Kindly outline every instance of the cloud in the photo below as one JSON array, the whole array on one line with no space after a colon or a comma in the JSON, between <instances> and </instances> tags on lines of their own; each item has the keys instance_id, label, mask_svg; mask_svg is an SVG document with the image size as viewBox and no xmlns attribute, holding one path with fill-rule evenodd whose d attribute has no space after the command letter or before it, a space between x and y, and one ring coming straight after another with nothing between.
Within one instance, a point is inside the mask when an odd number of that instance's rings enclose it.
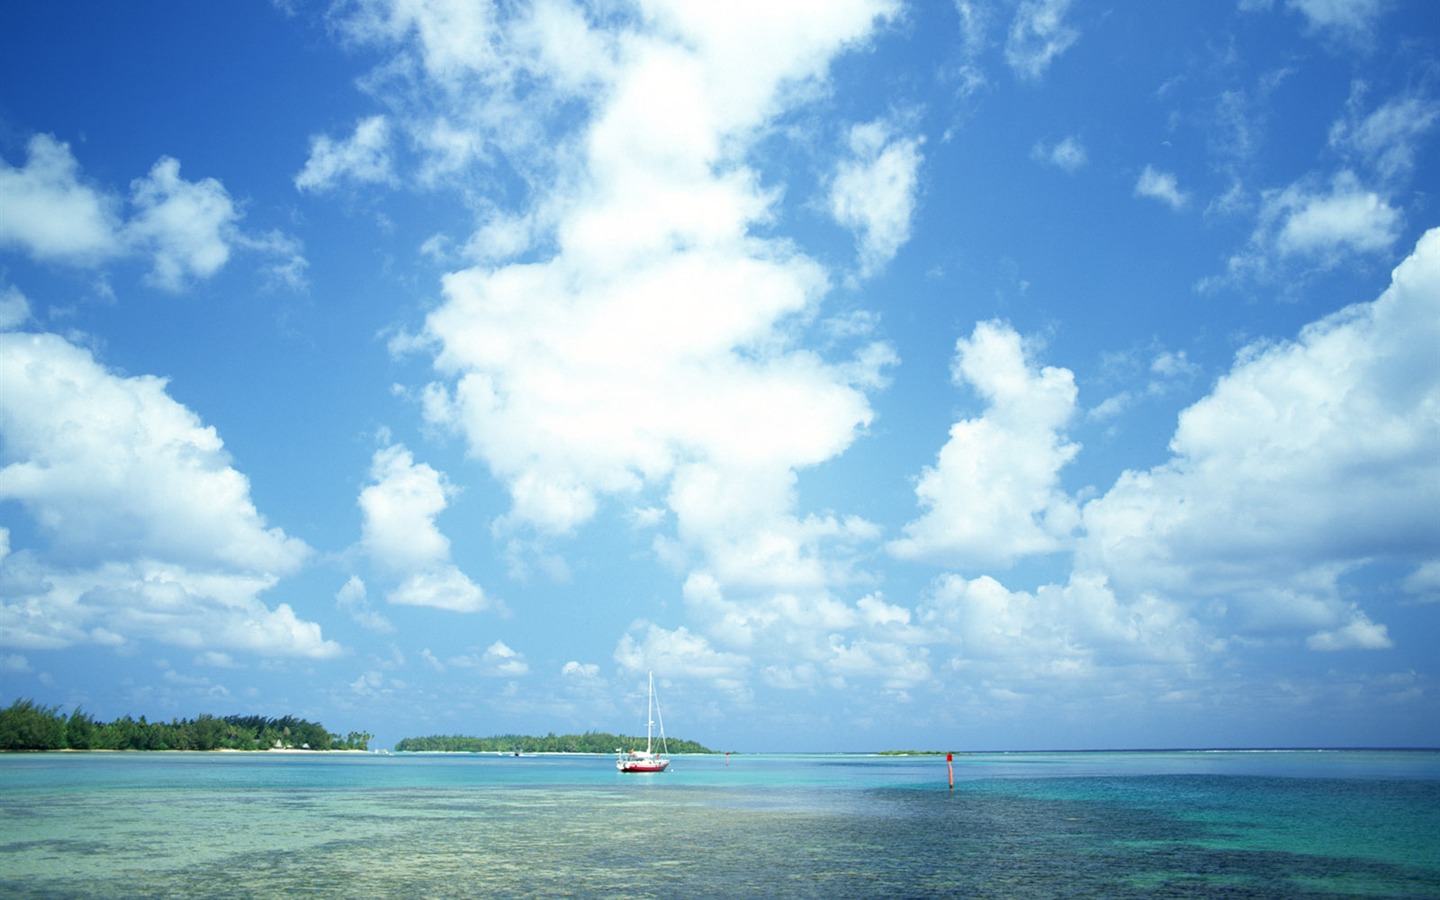
<instances>
[{"instance_id":1,"label":"cloud","mask_svg":"<svg viewBox=\"0 0 1440 900\"><path fill-rule=\"evenodd\" d=\"M4 654L0 656L0 672L5 672L17 674L31 672L32 668L26 657L18 654Z\"/></svg>"},{"instance_id":2,"label":"cloud","mask_svg":"<svg viewBox=\"0 0 1440 900\"><path fill-rule=\"evenodd\" d=\"M1112 421L1125 411L1145 399L1163 397L1180 387L1190 384L1201 372L1201 367L1190 360L1185 351L1172 351L1151 346L1144 351L1133 351L1103 355L1105 368L1114 372L1111 376L1129 383L1137 379L1144 379L1144 388L1124 390L1109 397L1088 411L1087 418L1099 421Z\"/></svg>"},{"instance_id":3,"label":"cloud","mask_svg":"<svg viewBox=\"0 0 1440 900\"><path fill-rule=\"evenodd\" d=\"M440 347L436 367L455 379L453 390L437 384L428 394L430 420L456 428L469 439L471 449L508 486L514 503L508 522L562 534L593 517L599 493L627 493L668 478L686 459L708 460L724 471L818 463L841 451L872 415L864 396L850 383L877 381L876 368L894 359L870 354L843 368L787 346L781 325L813 307L824 284L817 266L776 246L772 252L725 240L720 245L641 258L618 246L613 258L629 262L616 272L588 247L598 232L577 253L548 263L455 273L445 279L446 303L426 320L427 335ZM645 228L624 228L632 236Z\"/></svg>"},{"instance_id":4,"label":"cloud","mask_svg":"<svg viewBox=\"0 0 1440 900\"><path fill-rule=\"evenodd\" d=\"M990 576L942 575L917 610L918 637L903 627L891 643L929 651L929 662L976 685L1000 688L1016 702L1060 684L1117 684L1140 670L1160 694L1168 683L1183 697L1187 681L1225 650L1281 642L1326 652L1386 649L1393 645L1388 629L1353 600L1345 582L1373 564L1413 566L1404 589L1425 598L1436 580L1434 548L1440 545L1440 373L1434 367L1434 347L1440 346L1440 233L1426 233L1379 300L1352 306L1305 327L1294 341L1247 346L1209 395L1182 412L1166 464L1123 474L1109 491L1084 505L1078 522L1053 476L1075 451L1060 436L1076 396L1068 372L1037 373L1012 330L986 322L957 347L956 381L974 385L990 403L982 418L960 422L916 491L929 510L889 547L894 554L958 567L1003 564L1031 547L1075 548L1068 582L1016 592ZM686 601L711 611L711 634L750 637L769 625L697 584ZM1181 353L1151 352L1144 369L1161 381L1194 377L1196 367ZM1049 507L1071 510L1069 542L1025 512ZM762 642L748 652L765 660ZM846 663L865 654L843 653Z\"/></svg>"},{"instance_id":5,"label":"cloud","mask_svg":"<svg viewBox=\"0 0 1440 900\"><path fill-rule=\"evenodd\" d=\"M747 659L738 654L716 650L707 639L683 626L674 630L667 630L651 623L639 622L621 638L614 653L615 662L626 672L633 674L649 671L657 672L668 678L681 678L707 681L719 687L739 691L745 691Z\"/></svg>"},{"instance_id":6,"label":"cloud","mask_svg":"<svg viewBox=\"0 0 1440 900\"><path fill-rule=\"evenodd\" d=\"M522 70L541 95L583 100L586 116L558 121L546 147L520 146L524 135L481 132L511 164L524 166L533 193L521 211L500 213L486 223L513 223L537 249L521 263L498 258L443 278L443 303L427 317L423 332L395 346L433 353L438 380L424 392L429 422L455 430L509 492L512 507L496 524L501 534L569 535L595 517L607 497L650 509L662 494L675 515L677 555L697 555L727 575L774 578L777 583L814 582L840 570L814 558L820 544L846 541L853 524L843 517L804 519L792 514L794 473L839 455L874 418L866 392L880 387L894 350L862 335L839 336L834 360L803 348L803 336L816 320L829 286L824 270L790 243L766 236L777 196L749 166L765 123L820 90L831 56L865 39L891 3L844 2L801 5L757 3L717 10L691 4L656 4L636 21L495 19L479 31L488 37L469 54L453 55L417 23L425 72L444 85L475 77L497 86L486 103L502 103L509 79ZM893 166L904 195L916 144L873 127L857 134L871 169ZM908 211L864 220L862 241L876 266L895 251ZM552 42L568 31L602 57L581 72ZM724 496L719 506L695 499ZM531 99L542 118L548 107Z\"/></svg>"},{"instance_id":7,"label":"cloud","mask_svg":"<svg viewBox=\"0 0 1440 900\"><path fill-rule=\"evenodd\" d=\"M460 612L482 612L493 605L482 589L450 562L450 543L435 524L435 518L446 509L453 490L442 474L425 463L416 463L410 451L402 445L393 445L374 452L370 474L373 483L362 489L358 501L362 511L362 532L361 545L368 557L403 582L387 595L388 602L401 605L426 606Z\"/></svg>"},{"instance_id":8,"label":"cloud","mask_svg":"<svg viewBox=\"0 0 1440 900\"><path fill-rule=\"evenodd\" d=\"M1209 638L1190 617L1188 606L1145 593L1128 600L1117 594L1103 574L1075 572L1065 585L1044 585L1037 592L1012 591L990 576L967 579L950 573L938 579L920 609L920 618L948 668L975 669L977 678L998 677L1018 686L1035 682L1097 677L1103 669L1122 669L1132 665L1184 666L1203 653Z\"/></svg>"},{"instance_id":9,"label":"cloud","mask_svg":"<svg viewBox=\"0 0 1440 900\"><path fill-rule=\"evenodd\" d=\"M380 671L367 671L348 684L350 691L356 696L372 700L392 694L394 689L385 687L385 676Z\"/></svg>"},{"instance_id":10,"label":"cloud","mask_svg":"<svg viewBox=\"0 0 1440 900\"><path fill-rule=\"evenodd\" d=\"M1199 366L1189 360L1186 352L1182 350L1177 352L1165 351L1158 352L1151 361L1149 371L1153 374L1165 379L1190 378L1198 374L1200 370Z\"/></svg>"},{"instance_id":11,"label":"cloud","mask_svg":"<svg viewBox=\"0 0 1440 900\"><path fill-rule=\"evenodd\" d=\"M486 650L482 658L483 666L488 674L506 677L516 677L528 674L529 668L522 655L513 650L501 641L497 640Z\"/></svg>"},{"instance_id":12,"label":"cloud","mask_svg":"<svg viewBox=\"0 0 1440 900\"><path fill-rule=\"evenodd\" d=\"M1059 487L1059 470L1075 456L1080 446L1064 440L1063 429L1076 412L1076 388L1069 370L1035 366L1029 359L1019 335L1002 322L979 322L969 339L958 340L953 375L956 383L972 385L988 404L982 417L956 422L934 466L926 468L916 484L916 494L925 514L904 526L905 537L890 543L889 552L903 559L923 559L961 567L1009 565L1022 556L1063 550L1079 519L1073 503Z\"/></svg>"},{"instance_id":13,"label":"cloud","mask_svg":"<svg viewBox=\"0 0 1440 900\"><path fill-rule=\"evenodd\" d=\"M447 660L449 665L463 668L476 669L486 676L493 677L520 677L529 673L529 667L522 654L512 649L502 641L497 640L479 654L472 653ZM427 657L433 659L426 650Z\"/></svg>"},{"instance_id":14,"label":"cloud","mask_svg":"<svg viewBox=\"0 0 1440 900\"><path fill-rule=\"evenodd\" d=\"M1305 255L1315 257L1346 249L1362 252L1384 251L1390 248L1398 235L1401 214L1376 193L1364 190L1352 173L1342 172L1333 179L1329 194L1313 193L1295 185L1275 196L1267 198L1264 216L1281 222L1275 237L1275 247L1283 255Z\"/></svg>"},{"instance_id":15,"label":"cloud","mask_svg":"<svg viewBox=\"0 0 1440 900\"><path fill-rule=\"evenodd\" d=\"M372 458L370 475L374 483L362 489L358 502L363 513L362 544L370 558L394 570L418 569L449 560L450 543L435 525L434 518L445 509L453 490L439 472L424 463L416 464L410 451L402 445L394 445L376 451Z\"/></svg>"},{"instance_id":16,"label":"cloud","mask_svg":"<svg viewBox=\"0 0 1440 900\"><path fill-rule=\"evenodd\" d=\"M486 4L366 2L337 6L330 21L353 44L377 48L388 57L364 79L366 92L381 99L389 114L363 118L350 139L313 138L311 158L297 180L299 190L326 190L346 176L363 183L396 183L413 177L425 186L471 173L477 165L493 163L500 155L522 181L532 187L553 176L557 157L571 151L566 142L553 142L552 120L562 117L565 105L596 85L621 50L587 22L585 11L567 4L539 3L502 11ZM402 144L410 155L392 152Z\"/></svg>"},{"instance_id":17,"label":"cloud","mask_svg":"<svg viewBox=\"0 0 1440 900\"><path fill-rule=\"evenodd\" d=\"M770 662L762 672L767 681L791 689L841 683L848 679L864 678L900 691L923 679L926 636L915 624L908 609L885 602L877 592L867 595L851 605L820 589L773 592L739 590L728 596L721 582L708 573L691 573L684 586L685 607L702 636L686 629L684 639L703 641L705 649L735 655L729 662L736 667L748 667L749 660ZM908 661L904 667L891 664L902 657Z\"/></svg>"},{"instance_id":18,"label":"cloud","mask_svg":"<svg viewBox=\"0 0 1440 900\"><path fill-rule=\"evenodd\" d=\"M239 230L240 211L221 182L209 177L191 183L180 176L180 162L168 156L158 159L148 174L131 182L128 209L116 194L81 183L79 166L68 145L42 133L29 140L27 166L17 170L0 159L0 246L17 246L39 259L91 269L114 260L138 256L149 259L152 267L146 279L154 286L170 292L183 291L193 280L213 277L229 260L234 246L282 259L271 266L271 272L290 287L303 287L304 260L298 241L277 231L255 237Z\"/></svg>"},{"instance_id":19,"label":"cloud","mask_svg":"<svg viewBox=\"0 0 1440 900\"><path fill-rule=\"evenodd\" d=\"M7 331L15 329L29 321L32 315L29 299L19 289L12 286L6 286L0 289L0 331Z\"/></svg>"},{"instance_id":20,"label":"cloud","mask_svg":"<svg viewBox=\"0 0 1440 900\"><path fill-rule=\"evenodd\" d=\"M50 334L0 333L0 432L5 435L4 467L0 469L0 497L19 502L29 511L62 558L79 563L142 557L189 563L217 563L238 570L289 575L309 552L303 543L267 526L250 500L248 479L231 467L217 432L167 395L165 380L149 376L121 377L104 370L87 351Z\"/></svg>"},{"instance_id":21,"label":"cloud","mask_svg":"<svg viewBox=\"0 0 1440 900\"><path fill-rule=\"evenodd\" d=\"M568 661L562 668L562 676L569 678L593 679L599 676L599 666L592 663L583 664L576 661Z\"/></svg>"},{"instance_id":22,"label":"cloud","mask_svg":"<svg viewBox=\"0 0 1440 900\"><path fill-rule=\"evenodd\" d=\"M1044 142L1038 142L1032 147L1031 158L1039 162L1054 166L1070 173L1077 171L1088 163L1087 152L1078 137L1068 136L1051 146L1047 146Z\"/></svg>"},{"instance_id":23,"label":"cloud","mask_svg":"<svg viewBox=\"0 0 1440 900\"><path fill-rule=\"evenodd\" d=\"M486 611L494 606L482 589L454 565L445 564L412 573L396 588L387 595L387 602L398 605L420 606L463 613Z\"/></svg>"},{"instance_id":24,"label":"cloud","mask_svg":"<svg viewBox=\"0 0 1440 900\"><path fill-rule=\"evenodd\" d=\"M340 180L348 180L363 184L389 184L395 181L388 148L390 137L389 123L385 116L377 115L361 120L350 138L343 141L336 141L324 135L311 138L311 154L304 167L294 180L297 190L318 192L333 189Z\"/></svg>"},{"instance_id":25,"label":"cloud","mask_svg":"<svg viewBox=\"0 0 1440 900\"><path fill-rule=\"evenodd\" d=\"M1070 7L1070 0L1023 0L1017 9L1004 48L1006 61L1022 79L1035 81L1041 78L1054 60L1072 46L1080 37L1079 32L1063 20Z\"/></svg>"},{"instance_id":26,"label":"cloud","mask_svg":"<svg viewBox=\"0 0 1440 900\"><path fill-rule=\"evenodd\" d=\"M1300 70L1295 65L1286 65L1260 73L1252 86L1237 86L1220 92L1214 99L1212 108L1206 115L1206 143L1209 150L1219 158L1224 166L1232 172L1249 169L1266 141L1266 132L1280 98L1281 91Z\"/></svg>"},{"instance_id":27,"label":"cloud","mask_svg":"<svg viewBox=\"0 0 1440 900\"><path fill-rule=\"evenodd\" d=\"M55 648L87 643L117 646L144 638L196 649L231 649L265 656L332 657L341 647L322 638L319 625L301 620L286 603L269 610L258 596L298 569L310 551L304 543L266 525L250 499L248 480L232 468L217 433L168 396L164 380L146 376L124 377L107 372L85 351L52 334L0 334L0 434L4 434L0 496L26 511L37 526L35 543L3 557L4 632L12 646Z\"/></svg>"},{"instance_id":28,"label":"cloud","mask_svg":"<svg viewBox=\"0 0 1440 900\"><path fill-rule=\"evenodd\" d=\"M1188 204L1189 196L1179 189L1176 177L1172 173L1160 172L1147 164L1137 181L1134 190L1135 196L1152 198L1161 201L1177 211L1184 208Z\"/></svg>"},{"instance_id":29,"label":"cloud","mask_svg":"<svg viewBox=\"0 0 1440 900\"><path fill-rule=\"evenodd\" d=\"M46 134L36 134L27 144L27 164L19 170L0 159L0 245L19 246L39 259L81 265L93 265L122 255L126 250L120 236L119 203L112 197L79 181L79 166L67 145Z\"/></svg>"},{"instance_id":30,"label":"cloud","mask_svg":"<svg viewBox=\"0 0 1440 900\"><path fill-rule=\"evenodd\" d=\"M245 250L252 251L272 260L262 268L270 287L284 287L297 292L303 291L309 286L306 274L309 264L303 253L303 244L299 239L277 230L272 230L264 233L252 234L239 233L233 236L235 245Z\"/></svg>"},{"instance_id":31,"label":"cloud","mask_svg":"<svg viewBox=\"0 0 1440 900\"><path fill-rule=\"evenodd\" d=\"M730 469L699 463L684 466L674 475L667 501L677 518L679 539L703 553L706 570L726 584L752 589L811 590L846 581L844 548L867 544L878 533L874 525L858 517L812 516L799 517L793 514L795 475L786 468L772 466Z\"/></svg>"},{"instance_id":32,"label":"cloud","mask_svg":"<svg viewBox=\"0 0 1440 900\"><path fill-rule=\"evenodd\" d=\"M192 276L204 278L213 275L229 259L232 231L239 215L226 191L219 181L211 178L189 183L179 177L179 161L166 157L158 161L147 176L132 182L131 202L137 211L126 227L125 234L132 246L145 249L154 261L150 278L157 286L170 291L180 291Z\"/></svg>"},{"instance_id":33,"label":"cloud","mask_svg":"<svg viewBox=\"0 0 1440 900\"><path fill-rule=\"evenodd\" d=\"M1341 167L1328 176L1313 172L1285 186L1262 191L1257 201L1237 177L1225 195L1212 203L1209 211L1259 213L1248 244L1229 258L1225 274L1201 280L1199 288L1260 282L1280 282L1292 290L1305 282L1305 276L1352 262L1357 255L1374 256L1391 251L1403 228L1405 215L1396 198L1405 197L1422 136L1440 120L1440 109L1424 91L1403 92L1370 107L1370 85L1360 79L1353 82L1343 115L1330 125L1328 148L1341 159ZM1257 100L1248 101L1234 91L1224 94L1219 131L1234 130L1233 152L1242 164L1254 155L1262 113L1275 99L1273 90L1297 70L1287 67L1264 79ZM1258 111L1244 111L1246 104Z\"/></svg>"},{"instance_id":34,"label":"cloud","mask_svg":"<svg viewBox=\"0 0 1440 900\"><path fill-rule=\"evenodd\" d=\"M1351 649L1384 649L1392 646L1386 626L1372 622L1363 612L1355 611L1349 621L1339 628L1316 633L1307 639L1306 646L1313 650L1332 651Z\"/></svg>"},{"instance_id":35,"label":"cloud","mask_svg":"<svg viewBox=\"0 0 1440 900\"><path fill-rule=\"evenodd\" d=\"M1440 558L1424 561L1403 582L1403 589L1408 593L1416 595L1419 603L1431 603L1440 601Z\"/></svg>"},{"instance_id":36,"label":"cloud","mask_svg":"<svg viewBox=\"0 0 1440 900\"><path fill-rule=\"evenodd\" d=\"M1353 38L1364 38L1370 34L1385 7L1385 0L1287 0L1286 9L1300 13L1312 29L1334 33Z\"/></svg>"},{"instance_id":37,"label":"cloud","mask_svg":"<svg viewBox=\"0 0 1440 900\"><path fill-rule=\"evenodd\" d=\"M1085 534L1078 557L1083 568L1108 572L1119 587L1180 597L1225 599L1231 624L1240 630L1311 629L1314 647L1381 646L1384 632L1340 596L1339 579L1375 559L1422 564L1440 543L1440 457L1434 440L1440 425L1440 384L1434 365L1434 348L1440 345L1440 229L1422 236L1413 254L1395 270L1391 286L1374 302L1356 304L1305 327L1295 341L1249 345L1210 394L1181 413L1169 463L1148 470L1125 472L1106 494L1083 507Z\"/></svg>"},{"instance_id":38,"label":"cloud","mask_svg":"<svg viewBox=\"0 0 1440 900\"><path fill-rule=\"evenodd\" d=\"M1309 31L1363 44L1368 42L1380 17L1385 11L1387 0L1285 0L1285 10L1302 16ZM1275 7L1274 0L1240 0L1239 7L1244 12L1269 12Z\"/></svg>"},{"instance_id":39,"label":"cloud","mask_svg":"<svg viewBox=\"0 0 1440 900\"><path fill-rule=\"evenodd\" d=\"M842 161L831 184L830 210L837 222L855 232L858 237L862 278L878 272L908 239L915 206L919 167L922 157L919 150L923 137L892 138L892 124L878 120L851 128L849 142L852 158Z\"/></svg>"},{"instance_id":40,"label":"cloud","mask_svg":"<svg viewBox=\"0 0 1440 900\"><path fill-rule=\"evenodd\" d=\"M394 54L365 79L367 91L386 102L390 127L406 132L423 181L463 173L467 166L503 159L546 207L556 178L569 181L567 170L576 152L608 157L601 145L614 140L611 150L641 153L635 162L658 173L668 159L711 157L717 132L747 132L774 115L776 87L797 91L822 74L835 48L863 36L873 22L897 13L894 0L850 0L810 3L730 5L722 12L678 2L648 3L641 15L580 9L567 4L544 3L507 8L450 3L352 4L339 8L332 21L349 40ZM602 101L616 130L576 135L574 111ZM666 123L664 132L656 132L653 123Z\"/></svg>"},{"instance_id":41,"label":"cloud","mask_svg":"<svg viewBox=\"0 0 1440 900\"><path fill-rule=\"evenodd\" d=\"M1272 278L1290 266L1299 265L1330 269L1358 254L1377 254L1390 250L1399 234L1403 215L1378 193L1364 188L1354 173L1346 169L1336 174L1325 188L1306 178L1281 189L1264 192L1257 224L1246 249L1229 258L1226 275L1231 279Z\"/></svg>"},{"instance_id":42,"label":"cloud","mask_svg":"<svg viewBox=\"0 0 1440 900\"><path fill-rule=\"evenodd\" d=\"M1417 94L1409 94L1393 97L1367 113L1362 107L1367 88L1362 81L1353 85L1346 116L1332 124L1329 136L1329 146L1373 168L1383 182L1391 183L1407 176L1413 171L1420 138L1440 120L1440 105L1430 98Z\"/></svg>"},{"instance_id":43,"label":"cloud","mask_svg":"<svg viewBox=\"0 0 1440 900\"><path fill-rule=\"evenodd\" d=\"M994 11L988 4L971 0L954 0L955 9L959 19L961 61L955 76L960 85L959 94L962 99L973 95L986 85L987 79L979 61L989 45L987 34Z\"/></svg>"},{"instance_id":44,"label":"cloud","mask_svg":"<svg viewBox=\"0 0 1440 900\"><path fill-rule=\"evenodd\" d=\"M893 8L885 4L744 4L725 8L658 2L634 16L579 13L560 3L513 9L412 4L345 7L348 33L388 54L365 84L386 110L385 168L393 178L426 182L490 165L515 171L519 190L481 209L469 240L436 234L426 252L468 262L442 279L441 301L418 332L395 340L393 349L433 357L435 378L422 392L426 421L454 432L511 496L494 532L516 544L572 536L614 504L639 511L634 527L654 530L654 554L685 574L685 627L638 621L616 646L615 660L625 672L670 666L739 687L757 670L768 683L798 689L871 677L897 692L940 667L1003 663L1005 639L964 618L969 604L992 610L1038 678L1133 665L1186 667L1236 632L1320 636L1334 644L1375 642L1331 588L1349 569L1324 556L1267 595L1257 572L1226 610L1203 565L1174 577L1151 558L1172 552L1166 535L1123 506L1183 496L1184 516L1205 505L1209 481L1180 479L1132 493L1128 478L1160 479L1163 468L1128 475L1082 514L1059 477L1080 449L1066 437L1078 397L1070 371L1039 365L1013 328L986 322L957 344L955 380L983 398L983 412L956 422L945 445L915 483L920 513L887 548L895 555L956 568L917 614L871 593L852 603L841 595L866 581L862 557L881 537L875 524L843 512L797 513L801 474L843 453L875 420L869 393L881 388L896 354L867 328L828 328L825 354L805 348L817 324L827 329L828 273L794 244L773 238L783 181L759 167L757 148L824 89L831 60L866 41ZM819 160L833 217L856 232L861 271L873 275L908 241L922 156L920 142L891 118L853 126L838 158ZM1309 264L1332 248L1367 248L1365 217L1346 220L1349 185L1306 182L1269 194L1253 257ZM1019 79L1037 80L1079 39L1068 2L1019 3L1004 52ZM1065 583L1016 592L966 571L1074 549L1077 565ZM1196 377L1184 353L1153 349L1135 363L1146 391L1115 400L1116 407ZM1180 210L1190 201L1173 174L1148 167L1133 190ZM1079 138L1034 145L1035 159L1073 172L1087 160ZM435 481L428 482L431 512L414 505L417 556L435 536ZM1338 140L1358 159L1375 159L1358 117ZM983 9L956 3L976 53L983 40ZM1253 120L1233 129L1236 157L1253 152ZM1229 490L1244 509L1246 484Z\"/></svg>"},{"instance_id":45,"label":"cloud","mask_svg":"<svg viewBox=\"0 0 1440 900\"><path fill-rule=\"evenodd\" d=\"M860 639L847 643L837 634L830 643L831 656L826 665L827 670L838 676L834 684L842 688L847 682L845 676L867 678L878 677L883 687L902 693L929 680L933 674L928 662L928 650L898 643L876 642Z\"/></svg>"},{"instance_id":46,"label":"cloud","mask_svg":"<svg viewBox=\"0 0 1440 900\"><path fill-rule=\"evenodd\" d=\"M335 598L337 607L348 614L359 624L366 629L382 633L389 633L395 630L393 625L382 615L374 611L369 605L366 586L359 577L353 575L337 593Z\"/></svg>"},{"instance_id":47,"label":"cloud","mask_svg":"<svg viewBox=\"0 0 1440 900\"><path fill-rule=\"evenodd\" d=\"M345 10L340 22L354 39L375 43L394 43L414 33L425 71L433 80L451 89L459 87L463 78L473 73L484 72L494 65L495 11L490 4L440 2L436 3L356 3Z\"/></svg>"}]
</instances>

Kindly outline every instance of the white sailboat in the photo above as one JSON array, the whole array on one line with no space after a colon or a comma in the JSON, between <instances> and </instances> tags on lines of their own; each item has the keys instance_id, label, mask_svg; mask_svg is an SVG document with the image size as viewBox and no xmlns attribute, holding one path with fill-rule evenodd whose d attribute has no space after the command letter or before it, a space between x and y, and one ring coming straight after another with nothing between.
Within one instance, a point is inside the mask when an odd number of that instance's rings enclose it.
<instances>
[{"instance_id":1,"label":"white sailboat","mask_svg":"<svg viewBox=\"0 0 1440 900\"><path fill-rule=\"evenodd\" d=\"M623 773L661 773L669 766L668 749L665 739L663 720L654 688L653 671L649 676L649 696L647 706L647 728L646 747L644 751L632 749L628 753L617 749L617 770ZM653 749L652 732L658 716L659 722L661 751L658 755Z\"/></svg>"}]
</instances>

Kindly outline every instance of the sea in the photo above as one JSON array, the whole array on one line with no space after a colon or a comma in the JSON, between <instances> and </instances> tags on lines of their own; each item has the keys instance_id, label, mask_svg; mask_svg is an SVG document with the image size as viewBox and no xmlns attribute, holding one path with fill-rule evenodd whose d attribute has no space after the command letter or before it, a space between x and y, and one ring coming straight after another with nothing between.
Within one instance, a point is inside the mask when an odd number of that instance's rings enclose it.
<instances>
[{"instance_id":1,"label":"sea","mask_svg":"<svg viewBox=\"0 0 1440 900\"><path fill-rule=\"evenodd\" d=\"M0 755L0 897L584 897L1343 898L1440 898L1440 751L1222 751L999 753L900 756L740 754L674 757L670 771L657 775L620 774L610 757L581 755L97 752Z\"/></svg>"}]
</instances>

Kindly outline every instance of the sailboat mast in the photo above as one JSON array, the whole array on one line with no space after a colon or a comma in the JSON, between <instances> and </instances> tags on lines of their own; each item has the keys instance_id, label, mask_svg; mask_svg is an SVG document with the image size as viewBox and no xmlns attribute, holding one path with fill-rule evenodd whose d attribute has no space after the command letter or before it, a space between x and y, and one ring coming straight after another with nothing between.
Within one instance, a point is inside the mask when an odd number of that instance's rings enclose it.
<instances>
[{"instance_id":1,"label":"sailboat mast","mask_svg":"<svg viewBox=\"0 0 1440 900\"><path fill-rule=\"evenodd\" d=\"M657 699L655 702L655 710L661 736L662 746L661 753L668 757L668 745L663 718L663 713ZM653 683L653 675L652 677L652 685Z\"/></svg>"},{"instance_id":2,"label":"sailboat mast","mask_svg":"<svg viewBox=\"0 0 1440 900\"><path fill-rule=\"evenodd\" d=\"M653 670L649 674L647 709L647 755L652 751L652 745L653 709L654 696L653 685Z\"/></svg>"}]
</instances>

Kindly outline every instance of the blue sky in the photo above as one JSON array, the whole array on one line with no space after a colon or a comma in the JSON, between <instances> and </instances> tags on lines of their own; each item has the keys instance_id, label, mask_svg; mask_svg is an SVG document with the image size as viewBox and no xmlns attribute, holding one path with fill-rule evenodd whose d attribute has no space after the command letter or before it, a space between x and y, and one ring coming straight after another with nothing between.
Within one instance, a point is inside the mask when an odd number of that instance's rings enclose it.
<instances>
[{"instance_id":1,"label":"blue sky","mask_svg":"<svg viewBox=\"0 0 1440 900\"><path fill-rule=\"evenodd\" d=\"M725 750L819 750L1440 744L1440 9L1425 0L1247 0L1109 5L1078 0L510 3L449 0L268 4L0 4L0 692L99 715L295 714L391 743L406 735L642 729L645 673L654 670L670 732Z\"/></svg>"}]
</instances>

